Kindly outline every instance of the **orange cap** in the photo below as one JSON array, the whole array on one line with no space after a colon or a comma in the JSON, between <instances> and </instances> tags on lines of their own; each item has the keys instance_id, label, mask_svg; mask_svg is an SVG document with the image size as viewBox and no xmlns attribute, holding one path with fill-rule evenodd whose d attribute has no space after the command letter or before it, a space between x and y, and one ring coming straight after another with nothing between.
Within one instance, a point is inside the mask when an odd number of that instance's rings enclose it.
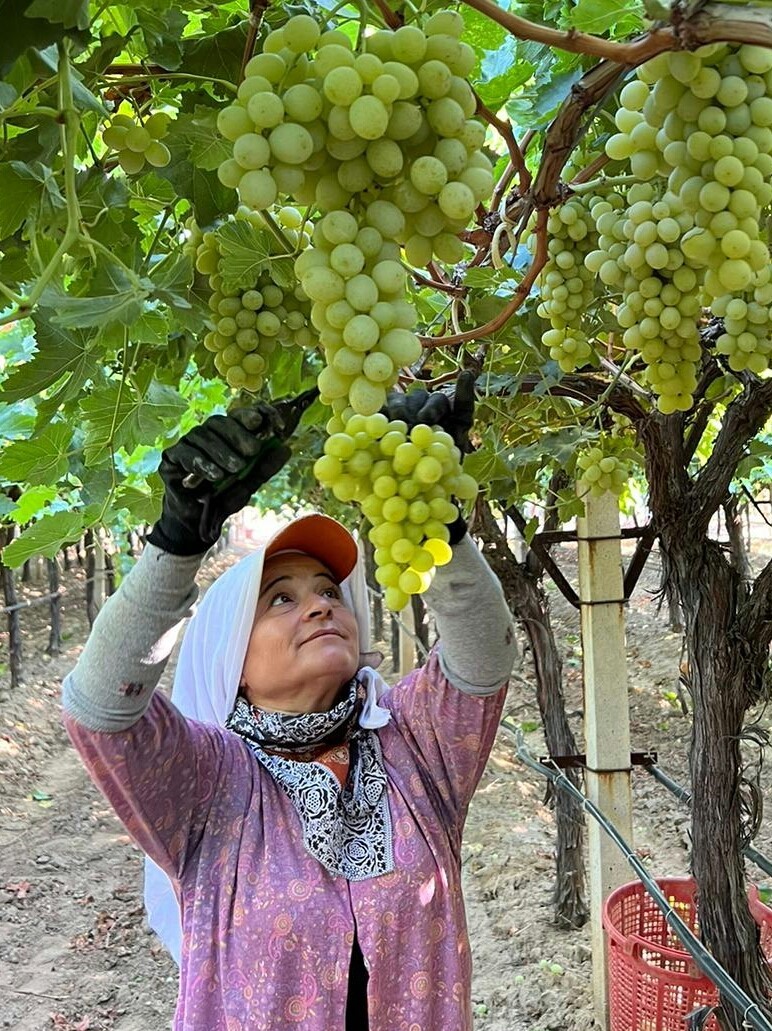
<instances>
[{"instance_id":1,"label":"orange cap","mask_svg":"<svg viewBox=\"0 0 772 1031\"><path fill-rule=\"evenodd\" d=\"M268 558L280 552L291 551L306 554L317 559L327 567L340 584L353 570L358 559L358 550L355 540L346 528L336 520L323 514L312 514L298 518L272 536L266 544L265 557Z\"/></svg>"}]
</instances>

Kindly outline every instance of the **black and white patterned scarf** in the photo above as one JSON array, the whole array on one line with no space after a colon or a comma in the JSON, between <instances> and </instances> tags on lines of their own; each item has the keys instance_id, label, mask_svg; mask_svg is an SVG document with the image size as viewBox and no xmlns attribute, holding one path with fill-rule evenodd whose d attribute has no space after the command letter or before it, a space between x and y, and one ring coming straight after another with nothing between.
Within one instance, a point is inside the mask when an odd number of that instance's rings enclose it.
<instances>
[{"instance_id":1,"label":"black and white patterned scarf","mask_svg":"<svg viewBox=\"0 0 772 1031\"><path fill-rule=\"evenodd\" d=\"M294 714L271 712L252 705L240 695L225 725L241 737L256 757L285 791L301 819L305 849L331 873L352 880L363 880L393 871L392 831L387 794L387 779L377 732L360 726L359 718L366 696L365 688L354 678L339 700L329 711ZM321 762L292 759L291 753L305 753L327 742L349 745L349 771L343 789L334 773Z\"/></svg>"}]
</instances>

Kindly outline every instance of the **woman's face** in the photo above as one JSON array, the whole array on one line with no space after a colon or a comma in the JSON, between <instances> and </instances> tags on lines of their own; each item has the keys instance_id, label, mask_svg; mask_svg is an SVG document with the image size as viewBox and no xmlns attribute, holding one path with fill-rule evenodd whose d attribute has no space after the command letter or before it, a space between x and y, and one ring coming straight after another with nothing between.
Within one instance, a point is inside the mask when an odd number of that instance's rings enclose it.
<instances>
[{"instance_id":1,"label":"woman's face","mask_svg":"<svg viewBox=\"0 0 772 1031\"><path fill-rule=\"evenodd\" d=\"M359 647L357 623L354 615L343 603L341 589L327 568L315 558L301 554L286 554L269 558L264 565L259 598L242 674L242 690L250 703L268 710L294 713L326 711L334 704L341 687L353 677L358 667Z\"/></svg>"}]
</instances>

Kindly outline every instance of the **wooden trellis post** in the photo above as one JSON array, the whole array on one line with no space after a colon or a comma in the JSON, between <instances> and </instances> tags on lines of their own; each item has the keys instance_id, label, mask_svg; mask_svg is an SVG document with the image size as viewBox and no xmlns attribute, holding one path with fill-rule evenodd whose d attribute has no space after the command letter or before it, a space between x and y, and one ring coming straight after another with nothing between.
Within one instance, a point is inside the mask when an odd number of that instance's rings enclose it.
<instances>
[{"instance_id":1,"label":"wooden trellis post","mask_svg":"<svg viewBox=\"0 0 772 1031\"><path fill-rule=\"evenodd\" d=\"M628 842L632 842L632 806L630 776L630 740L623 583L619 513L617 499L607 492L601 498L587 498L585 516L578 520L577 528L585 702L584 706L587 796L619 830ZM609 1027L607 953L601 918L603 902L612 890L631 879L626 860L596 822L589 819L588 834L594 995L596 1020L601 1029Z\"/></svg>"}]
</instances>

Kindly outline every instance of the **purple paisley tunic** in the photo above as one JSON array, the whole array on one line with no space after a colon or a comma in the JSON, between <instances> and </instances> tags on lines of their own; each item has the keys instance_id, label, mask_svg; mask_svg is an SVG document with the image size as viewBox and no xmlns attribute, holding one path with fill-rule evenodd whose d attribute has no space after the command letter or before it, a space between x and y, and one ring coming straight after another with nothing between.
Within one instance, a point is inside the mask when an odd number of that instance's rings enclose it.
<instances>
[{"instance_id":1,"label":"purple paisley tunic","mask_svg":"<svg viewBox=\"0 0 772 1031\"><path fill-rule=\"evenodd\" d=\"M238 736L224 729L186 719L157 691L144 715L131 728L115 733L88 730L65 713L66 728L90 775L134 839L172 878L182 902L183 948L174 1031L343 1031L349 963L356 928L369 978L367 989L370 1031L471 1031L471 961L460 879L461 836L467 808L490 753L506 690L484 696L467 695L447 682L434 654L424 667L403 678L380 702L392 712L390 724L378 731L388 778L388 796L394 835L395 871L356 883L329 874L303 847L300 821L289 799Z\"/></svg>"}]
</instances>

